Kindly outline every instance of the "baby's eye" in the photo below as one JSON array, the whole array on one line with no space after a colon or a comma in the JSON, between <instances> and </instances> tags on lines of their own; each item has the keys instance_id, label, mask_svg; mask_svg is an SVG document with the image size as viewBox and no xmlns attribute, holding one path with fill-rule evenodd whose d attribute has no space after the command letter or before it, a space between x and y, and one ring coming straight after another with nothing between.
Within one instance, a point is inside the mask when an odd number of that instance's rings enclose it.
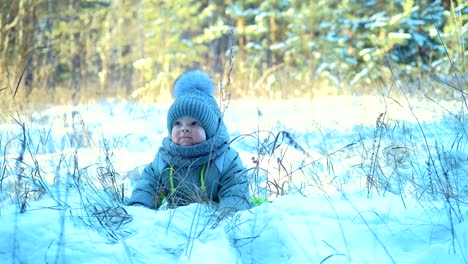
<instances>
[{"instance_id":1,"label":"baby's eye","mask_svg":"<svg viewBox=\"0 0 468 264\"><path fill-rule=\"evenodd\" d=\"M178 126L180 126L180 121L175 121L173 125L173 127Z\"/></svg>"},{"instance_id":2,"label":"baby's eye","mask_svg":"<svg viewBox=\"0 0 468 264\"><path fill-rule=\"evenodd\" d=\"M195 121L194 121L190 124L193 126L198 126L199 124L199 122Z\"/></svg>"}]
</instances>

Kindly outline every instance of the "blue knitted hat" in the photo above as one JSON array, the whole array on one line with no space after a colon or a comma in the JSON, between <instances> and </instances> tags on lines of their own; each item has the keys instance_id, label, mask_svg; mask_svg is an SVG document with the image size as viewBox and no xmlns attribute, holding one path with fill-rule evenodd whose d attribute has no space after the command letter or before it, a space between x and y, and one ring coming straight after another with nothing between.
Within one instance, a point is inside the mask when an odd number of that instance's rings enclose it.
<instances>
[{"instance_id":1,"label":"blue knitted hat","mask_svg":"<svg viewBox=\"0 0 468 264\"><path fill-rule=\"evenodd\" d=\"M167 127L170 135L172 131L172 126L177 119L186 116L188 116L198 120L202 125L204 127L207 138L208 139L215 135L220 124L221 114L219 107L214 96L214 91L215 87L212 80L206 73L196 70L192 71L189 71L181 75L176 81L173 88L173 93L175 97L175 100L168 111L167 120Z\"/></svg>"}]
</instances>

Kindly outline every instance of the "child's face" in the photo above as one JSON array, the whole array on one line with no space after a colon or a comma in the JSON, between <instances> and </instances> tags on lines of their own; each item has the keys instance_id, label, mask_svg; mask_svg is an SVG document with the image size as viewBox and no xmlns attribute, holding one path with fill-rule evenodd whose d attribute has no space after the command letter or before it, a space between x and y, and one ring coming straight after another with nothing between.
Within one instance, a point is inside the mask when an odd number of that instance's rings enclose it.
<instances>
[{"instance_id":1,"label":"child's face","mask_svg":"<svg viewBox=\"0 0 468 264\"><path fill-rule=\"evenodd\" d=\"M198 144L204 142L206 139L206 135L205 131L203 127L199 121L193 118L189 117L182 117L177 119L174 123L172 127L171 139L175 144L183 146L188 146Z\"/></svg>"}]
</instances>

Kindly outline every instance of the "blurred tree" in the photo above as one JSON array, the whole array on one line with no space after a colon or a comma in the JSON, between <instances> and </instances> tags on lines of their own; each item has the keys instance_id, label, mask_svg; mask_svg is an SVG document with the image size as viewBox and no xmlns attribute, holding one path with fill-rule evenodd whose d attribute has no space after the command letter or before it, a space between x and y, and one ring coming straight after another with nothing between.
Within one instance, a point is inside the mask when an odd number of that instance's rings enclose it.
<instances>
[{"instance_id":1,"label":"blurred tree","mask_svg":"<svg viewBox=\"0 0 468 264\"><path fill-rule=\"evenodd\" d=\"M393 74L413 84L426 76L447 75L466 72L467 16L466 4L455 1L438 0L430 2L417 0L382 1L372 0L330 0L326 1L282 0L200 0L113 0L103 1L81 0L5 0L0 2L0 75L10 74L8 78L14 82L25 67L21 97L40 99L50 97L61 101L72 98L77 102L85 98L152 94L151 98L169 93L173 81L181 72L198 66L216 75L226 73L226 63L231 63L235 88L231 91L234 95L287 96L320 93L368 92L391 82Z\"/></svg>"}]
</instances>

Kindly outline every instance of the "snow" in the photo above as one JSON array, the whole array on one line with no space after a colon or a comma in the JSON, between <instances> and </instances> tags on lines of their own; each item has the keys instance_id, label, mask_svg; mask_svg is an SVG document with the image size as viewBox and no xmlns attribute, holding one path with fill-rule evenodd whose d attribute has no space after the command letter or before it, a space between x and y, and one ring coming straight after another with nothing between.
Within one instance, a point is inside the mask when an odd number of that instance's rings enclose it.
<instances>
[{"instance_id":1,"label":"snow","mask_svg":"<svg viewBox=\"0 0 468 264\"><path fill-rule=\"evenodd\" d=\"M451 101L436 103L425 100L393 100L382 97L343 97L279 101L231 101L225 111L225 121L234 140L232 144L240 153L246 167L251 169L253 195L267 197L270 202L219 220L215 207L203 204L194 204L174 209L151 210L143 207L128 207L113 195L122 191L128 199L135 181L145 164L152 161L162 139L167 133L165 116L168 104L149 105L111 100L75 106L56 106L26 115L9 114L0 125L0 148L4 154L0 161L2 176L0 184L0 258L2 263L468 263L468 204L468 185L467 120L462 111L466 109L462 102ZM21 149L22 129L11 116L24 123L27 133L26 151L22 162L17 159ZM29 197L15 196L16 175L22 175L21 184ZM23 213L16 201L26 201ZM118 186L111 185L113 176Z\"/></svg>"}]
</instances>

